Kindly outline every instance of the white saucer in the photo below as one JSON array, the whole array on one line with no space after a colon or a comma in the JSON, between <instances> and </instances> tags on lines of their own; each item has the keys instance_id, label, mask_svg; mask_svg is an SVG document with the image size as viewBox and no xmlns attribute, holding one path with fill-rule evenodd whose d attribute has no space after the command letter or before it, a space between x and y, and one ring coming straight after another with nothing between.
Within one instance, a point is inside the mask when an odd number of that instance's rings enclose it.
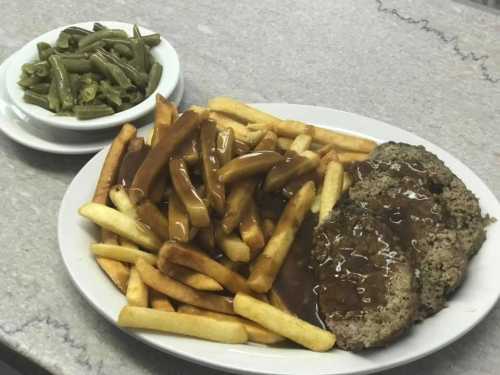
<instances>
[{"instance_id":1,"label":"white saucer","mask_svg":"<svg viewBox=\"0 0 500 375\"><path fill-rule=\"evenodd\" d=\"M41 151L59 154L84 154L97 152L105 147L110 143L119 130L118 128L100 131L81 132L63 129L55 129L28 117L13 104L8 96L5 84L5 73L8 65L12 59L12 55L0 65L0 130L9 138L27 147ZM184 94L184 80L181 72L178 84L169 99L178 106ZM139 134L146 135L148 130L152 125L152 113L134 122L134 125L140 127Z\"/></svg>"}]
</instances>

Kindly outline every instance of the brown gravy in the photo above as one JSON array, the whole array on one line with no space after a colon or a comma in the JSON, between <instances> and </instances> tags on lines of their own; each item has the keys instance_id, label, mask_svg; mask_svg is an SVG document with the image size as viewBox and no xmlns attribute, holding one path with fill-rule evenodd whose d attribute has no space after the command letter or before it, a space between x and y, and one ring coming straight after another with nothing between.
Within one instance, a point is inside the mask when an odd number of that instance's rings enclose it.
<instances>
[{"instance_id":1,"label":"brown gravy","mask_svg":"<svg viewBox=\"0 0 500 375\"><path fill-rule=\"evenodd\" d=\"M277 278L273 287L275 291L281 298L287 307L295 314L302 319L307 321L314 325L324 328L326 327L319 314L318 307L318 299L316 294L317 288L317 282L315 274L311 264L311 259L310 252L312 247L313 233L314 228L317 222L317 215L309 213L306 217L299 230Z\"/></svg>"},{"instance_id":2,"label":"brown gravy","mask_svg":"<svg viewBox=\"0 0 500 375\"><path fill-rule=\"evenodd\" d=\"M118 174L117 183L121 184L127 187L131 186L134 176L146 157L149 151L150 147L145 144L140 150L127 151L120 166L119 172Z\"/></svg>"}]
</instances>

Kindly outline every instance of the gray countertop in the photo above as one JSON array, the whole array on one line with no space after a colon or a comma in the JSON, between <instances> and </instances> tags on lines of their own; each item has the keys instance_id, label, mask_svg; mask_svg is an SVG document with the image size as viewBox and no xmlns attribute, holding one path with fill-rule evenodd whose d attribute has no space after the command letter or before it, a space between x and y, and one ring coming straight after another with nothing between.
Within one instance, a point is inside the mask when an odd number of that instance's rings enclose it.
<instances>
[{"instance_id":1,"label":"gray countertop","mask_svg":"<svg viewBox=\"0 0 500 375\"><path fill-rule=\"evenodd\" d=\"M104 1L89 0L84 2L61 0L55 1L0 1L0 61L37 35L61 25L87 20L106 19L137 23L161 33L177 48L185 75L186 89L183 106L202 103L212 96L224 94L248 101L301 103L325 106L366 115L409 130L436 143L458 157L483 179L499 198L500 190L500 16L448 0L408 0L264 1ZM54 374L213 374L218 373L156 351L129 337L107 322L83 299L72 284L59 255L56 234L56 218L60 202L69 182L90 156L66 157L40 153L16 144L0 134L0 182L2 211L0 219L0 271L3 276L0 291L0 341L43 366ZM500 367L500 308L496 308L479 326L456 343L433 355L384 374L494 374Z\"/></svg>"}]
</instances>

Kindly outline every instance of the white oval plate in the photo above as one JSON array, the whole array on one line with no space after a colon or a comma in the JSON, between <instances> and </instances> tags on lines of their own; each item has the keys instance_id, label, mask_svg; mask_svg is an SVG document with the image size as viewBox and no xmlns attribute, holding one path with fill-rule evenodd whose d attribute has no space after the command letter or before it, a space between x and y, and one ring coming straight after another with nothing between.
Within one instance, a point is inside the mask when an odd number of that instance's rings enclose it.
<instances>
[{"instance_id":1,"label":"white oval plate","mask_svg":"<svg viewBox=\"0 0 500 375\"><path fill-rule=\"evenodd\" d=\"M59 116L38 106L27 103L23 100L24 91L17 83L21 74L21 68L24 63L31 62L38 58L37 42L46 42L54 45L61 31L70 26L76 26L91 30L94 22L85 22L76 24L63 26L48 32L32 40L16 52L7 70L6 79L7 90L13 103L30 117L52 127L80 131L89 131L114 127L141 117L152 111L155 105L155 94L159 93L166 97L170 96L177 85L180 75L180 65L177 53L171 44L162 37L159 45L151 49L151 54L163 67L163 73L157 88L151 95L142 102L127 110L99 118L87 120L79 120L75 117L65 116ZM97 21L110 28L125 30L128 35L132 35L133 24L110 21ZM142 35L148 35L155 32L139 26Z\"/></svg>"},{"instance_id":2,"label":"white oval plate","mask_svg":"<svg viewBox=\"0 0 500 375\"><path fill-rule=\"evenodd\" d=\"M138 339L158 349L197 363L238 373L277 374L365 374L401 365L417 359L436 351L457 339L474 327L492 309L500 294L500 273L498 269L500 258L498 247L500 240L500 221L488 226L487 240L477 255L472 259L465 282L449 302L449 307L411 329L409 333L387 348L354 353L334 349L327 353L319 353L293 348L275 348L253 345L233 345L214 343L186 337L129 330L125 331ZM59 213L58 232L60 250L66 266L77 288L104 317L115 324L119 311L125 304L125 299L100 270L89 251L89 244L96 241L97 230L93 224L78 216L77 210L84 203L90 201L107 150L103 150L87 163L73 180L64 196ZM366 136L378 141L392 140L421 145L438 155L454 173L478 196L483 213L500 219L500 205L496 198L475 174L457 159L433 144L413 134L382 122L350 113L319 107L285 104L257 104L258 107L280 117L300 120L324 127Z\"/></svg>"},{"instance_id":3,"label":"white oval plate","mask_svg":"<svg viewBox=\"0 0 500 375\"><path fill-rule=\"evenodd\" d=\"M85 154L97 152L110 144L119 129L116 128L102 131L86 132L82 132L71 130L52 128L29 117L12 104L7 94L5 86L5 74L7 66L9 65L14 54L6 60L0 65L0 130L12 140L30 148L45 152L60 154ZM169 100L179 105L184 92L184 81L182 72L177 86L169 98ZM146 134L151 125L141 126L139 131L142 135ZM141 119L134 123L138 126L145 122L150 123L145 119Z\"/></svg>"}]
</instances>

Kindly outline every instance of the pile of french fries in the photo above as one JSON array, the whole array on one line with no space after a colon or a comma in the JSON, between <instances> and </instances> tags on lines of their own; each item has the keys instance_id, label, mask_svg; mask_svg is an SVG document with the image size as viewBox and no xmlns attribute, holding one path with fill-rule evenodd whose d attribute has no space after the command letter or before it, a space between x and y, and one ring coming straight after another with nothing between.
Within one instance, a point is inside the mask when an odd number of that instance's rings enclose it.
<instances>
[{"instance_id":1,"label":"pile of french fries","mask_svg":"<svg viewBox=\"0 0 500 375\"><path fill-rule=\"evenodd\" d=\"M90 249L100 267L126 297L127 304L117 318L120 326L162 331L227 343L244 343L248 341L266 344L280 343L288 339L314 351L326 351L333 347L336 339L332 333L314 326L294 316L273 289L273 285L285 260L303 219L309 211L318 214L320 223L327 218L342 193L349 187L351 179L344 171L344 166L354 161L366 159L375 146L373 141L339 133L295 121L283 120L230 98L218 97L209 101L207 107L192 107L180 116L173 104L158 95L153 132L147 140L138 138L135 127L129 124L124 125L110 148L101 171L93 200L80 208L79 213L101 227L101 241L90 245ZM271 217L258 207L258 198L268 194L281 194L288 200L278 219ZM117 181L124 157L138 150L145 150L145 155L130 181ZM239 271L246 262L250 273L246 275Z\"/></svg>"}]
</instances>

